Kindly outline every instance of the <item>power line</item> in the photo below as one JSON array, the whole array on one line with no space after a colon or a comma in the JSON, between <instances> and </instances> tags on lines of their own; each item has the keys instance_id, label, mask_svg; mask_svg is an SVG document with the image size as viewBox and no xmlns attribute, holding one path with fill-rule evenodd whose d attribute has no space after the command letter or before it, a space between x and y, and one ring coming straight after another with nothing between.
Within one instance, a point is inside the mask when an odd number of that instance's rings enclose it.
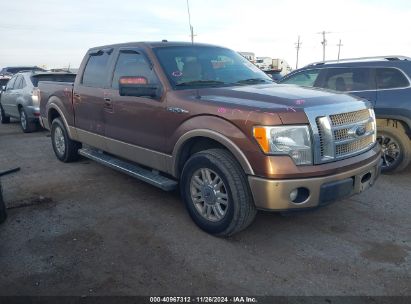
<instances>
[{"instance_id":1,"label":"power line","mask_svg":"<svg viewBox=\"0 0 411 304\"><path fill-rule=\"evenodd\" d=\"M340 38L338 45L337 43L338 49L338 59L337 59L339 62L340 58L340 53L341 47L344 45L341 43L341 39Z\"/></svg>"},{"instance_id":2,"label":"power line","mask_svg":"<svg viewBox=\"0 0 411 304\"><path fill-rule=\"evenodd\" d=\"M298 69L299 53L300 47L301 49L302 42L300 42L300 36L298 36L298 40L296 44L295 42L296 48L296 69Z\"/></svg>"}]
</instances>

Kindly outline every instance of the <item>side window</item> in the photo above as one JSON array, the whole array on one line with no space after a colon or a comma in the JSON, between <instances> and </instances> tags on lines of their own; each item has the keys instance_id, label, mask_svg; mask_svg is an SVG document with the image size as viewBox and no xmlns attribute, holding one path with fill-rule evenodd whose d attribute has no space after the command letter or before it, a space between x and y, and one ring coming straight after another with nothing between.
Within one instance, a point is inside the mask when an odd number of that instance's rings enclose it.
<instances>
[{"instance_id":1,"label":"side window","mask_svg":"<svg viewBox=\"0 0 411 304\"><path fill-rule=\"evenodd\" d=\"M403 73L396 69L392 68L377 68L376 72L376 76L377 88L380 89L398 88L405 87L409 86L409 82L407 78L405 77Z\"/></svg>"},{"instance_id":2,"label":"side window","mask_svg":"<svg viewBox=\"0 0 411 304\"><path fill-rule=\"evenodd\" d=\"M293 84L303 86L313 87L317 78L319 74L320 70L307 70L299 73L295 75L291 76L283 81L280 82L282 83L289 84Z\"/></svg>"},{"instance_id":3,"label":"side window","mask_svg":"<svg viewBox=\"0 0 411 304\"><path fill-rule=\"evenodd\" d=\"M121 51L117 60L112 81L112 88L117 89L119 88L119 81L120 77L127 76L138 76L145 77L149 84L156 84L159 82L150 64L145 57L145 56L135 51L129 50L131 51Z\"/></svg>"},{"instance_id":4,"label":"side window","mask_svg":"<svg viewBox=\"0 0 411 304\"><path fill-rule=\"evenodd\" d=\"M24 88L26 84L25 83L24 77L20 75L16 80L15 84L14 85L14 89L20 89Z\"/></svg>"},{"instance_id":5,"label":"side window","mask_svg":"<svg viewBox=\"0 0 411 304\"><path fill-rule=\"evenodd\" d=\"M7 84L6 89L6 91L12 90L14 86L14 84L16 80L17 77L12 77L14 78L11 78Z\"/></svg>"},{"instance_id":6,"label":"side window","mask_svg":"<svg viewBox=\"0 0 411 304\"><path fill-rule=\"evenodd\" d=\"M83 74L82 83L84 86L97 87L103 87L106 85L107 73L107 68L110 56L107 52L100 51L94 54L91 54L87 63Z\"/></svg>"},{"instance_id":7,"label":"side window","mask_svg":"<svg viewBox=\"0 0 411 304\"><path fill-rule=\"evenodd\" d=\"M324 88L330 89L342 92L353 91L357 91L370 90L375 89L375 85L371 78L371 69L367 68L331 68L326 70L327 72L324 81Z\"/></svg>"}]
</instances>

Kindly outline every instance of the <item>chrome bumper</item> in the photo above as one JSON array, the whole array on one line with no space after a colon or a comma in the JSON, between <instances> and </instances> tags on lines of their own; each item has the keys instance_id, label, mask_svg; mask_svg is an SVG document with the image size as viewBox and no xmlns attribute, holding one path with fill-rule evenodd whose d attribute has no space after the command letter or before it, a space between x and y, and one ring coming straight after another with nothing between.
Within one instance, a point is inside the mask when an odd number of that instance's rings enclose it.
<instances>
[{"instance_id":1,"label":"chrome bumper","mask_svg":"<svg viewBox=\"0 0 411 304\"><path fill-rule=\"evenodd\" d=\"M329 176L312 178L283 180L278 180L266 179L253 176L248 177L255 204L258 209L277 211L317 207L361 192L371 187L378 178L380 174L381 164L381 158L379 157L365 165L349 171ZM290 193L297 188L306 190L301 192L306 195L296 203L291 200Z\"/></svg>"}]
</instances>

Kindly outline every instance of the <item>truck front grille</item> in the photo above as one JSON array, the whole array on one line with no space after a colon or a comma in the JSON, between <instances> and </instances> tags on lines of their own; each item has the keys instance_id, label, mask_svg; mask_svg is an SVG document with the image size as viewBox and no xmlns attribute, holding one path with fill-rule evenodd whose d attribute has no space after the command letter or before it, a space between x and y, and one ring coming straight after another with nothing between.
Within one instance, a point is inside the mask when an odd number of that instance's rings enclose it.
<instances>
[{"instance_id":1,"label":"truck front grille","mask_svg":"<svg viewBox=\"0 0 411 304\"><path fill-rule=\"evenodd\" d=\"M375 116L373 110L363 109L363 110L317 117L316 121L318 132L318 151L315 151L316 155L315 159L317 163L321 163L338 160L356 155L364 152L374 146L376 139L376 129Z\"/></svg>"}]
</instances>

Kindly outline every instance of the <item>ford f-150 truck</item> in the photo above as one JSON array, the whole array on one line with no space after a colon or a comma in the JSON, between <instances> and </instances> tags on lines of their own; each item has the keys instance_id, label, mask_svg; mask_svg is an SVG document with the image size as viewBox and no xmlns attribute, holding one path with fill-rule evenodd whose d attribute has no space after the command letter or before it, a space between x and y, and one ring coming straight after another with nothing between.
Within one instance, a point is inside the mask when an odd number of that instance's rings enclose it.
<instances>
[{"instance_id":1,"label":"ford f-150 truck","mask_svg":"<svg viewBox=\"0 0 411 304\"><path fill-rule=\"evenodd\" d=\"M260 70L237 53L227 48L204 44L161 41L132 43L103 46L90 49L83 60L74 83L43 82L39 83L41 110L40 123L51 132L52 146L58 159L64 162L74 161L81 155L123 172L166 190L172 190L178 187L190 215L199 227L214 235L229 236L249 226L259 210L284 211L314 208L360 192L373 185L380 172L380 148L376 141L376 126L374 112L365 101L356 97L325 90L304 88L291 85L277 85Z\"/></svg>"}]
</instances>

